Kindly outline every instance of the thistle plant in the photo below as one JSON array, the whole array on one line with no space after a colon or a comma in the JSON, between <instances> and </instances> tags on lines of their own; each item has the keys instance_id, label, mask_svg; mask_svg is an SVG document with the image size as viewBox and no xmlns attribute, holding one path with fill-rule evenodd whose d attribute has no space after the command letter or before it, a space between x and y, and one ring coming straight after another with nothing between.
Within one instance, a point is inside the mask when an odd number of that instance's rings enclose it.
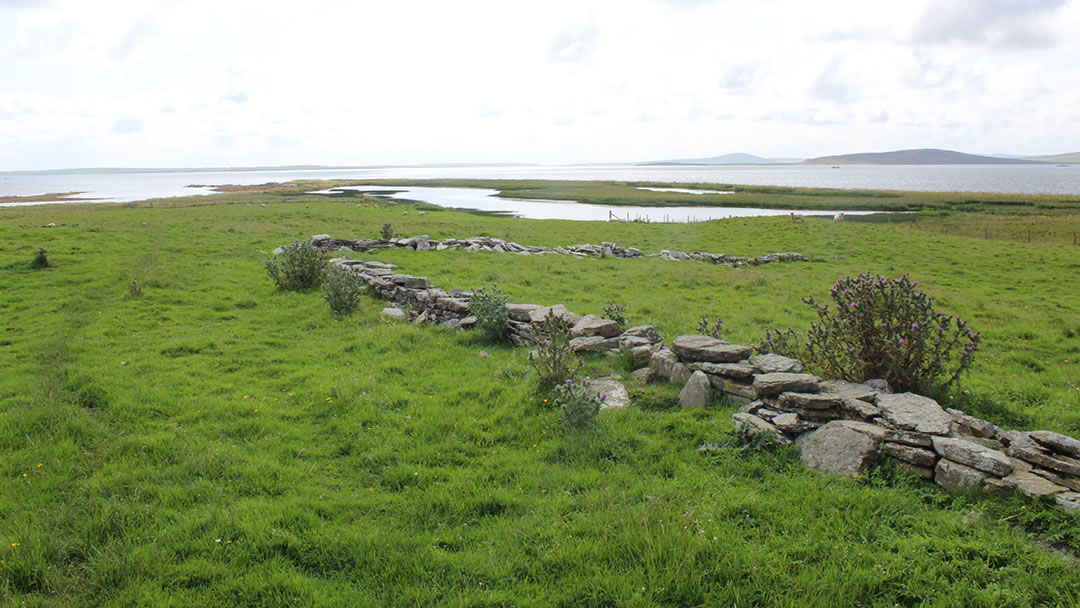
<instances>
[{"instance_id":1,"label":"thistle plant","mask_svg":"<svg viewBox=\"0 0 1080 608\"><path fill-rule=\"evenodd\" d=\"M589 390L587 378L578 382L570 378L556 388L555 403L559 406L564 415L564 422L569 426L575 429L585 429L592 425L596 416L600 412L600 407L607 395L603 393L598 394Z\"/></svg>"},{"instance_id":2,"label":"thistle plant","mask_svg":"<svg viewBox=\"0 0 1080 608\"><path fill-rule=\"evenodd\" d=\"M794 344L795 331L767 332L766 338L758 347L758 351L769 351L796 357L820 375L858 382L873 378L884 378L894 390L925 393L933 389L947 391L972 364L979 345L980 333L971 329L964 320L935 310L931 298L917 288L919 284L905 275L892 279L867 273L838 281L829 291L834 306L818 304L813 297L802 298L804 302L814 308L818 318L805 333L805 339L801 345Z\"/></svg>"},{"instance_id":3,"label":"thistle plant","mask_svg":"<svg viewBox=\"0 0 1080 608\"><path fill-rule=\"evenodd\" d=\"M547 389L566 378L573 378L583 364L582 360L576 356L569 343L573 336L570 322L565 317L549 312L542 321L534 326L534 331L538 339L538 347L529 355L530 363L536 373L541 389Z\"/></svg>"},{"instance_id":4,"label":"thistle plant","mask_svg":"<svg viewBox=\"0 0 1080 608\"><path fill-rule=\"evenodd\" d=\"M480 331L485 342L492 343L501 343L507 340L509 333L509 312L506 306L509 297L493 283L489 289L480 288L474 291L469 304L470 314L476 318L476 326Z\"/></svg>"},{"instance_id":5,"label":"thistle plant","mask_svg":"<svg viewBox=\"0 0 1080 608\"><path fill-rule=\"evenodd\" d=\"M622 303L608 302L603 311L602 317L606 319L616 321L622 329L627 326L627 320L625 316L625 307Z\"/></svg>"},{"instance_id":6,"label":"thistle plant","mask_svg":"<svg viewBox=\"0 0 1080 608\"><path fill-rule=\"evenodd\" d=\"M697 328L698 335L706 335L716 339L720 339L722 334L723 324L723 320L721 317L717 317L715 323L714 321L711 325L708 318L703 316L699 320Z\"/></svg>"}]
</instances>

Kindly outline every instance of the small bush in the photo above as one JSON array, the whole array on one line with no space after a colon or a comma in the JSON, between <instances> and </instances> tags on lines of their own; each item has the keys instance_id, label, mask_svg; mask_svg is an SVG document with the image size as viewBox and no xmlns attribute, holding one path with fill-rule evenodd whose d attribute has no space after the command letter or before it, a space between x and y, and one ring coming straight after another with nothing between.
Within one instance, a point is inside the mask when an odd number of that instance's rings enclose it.
<instances>
[{"instance_id":1,"label":"small bush","mask_svg":"<svg viewBox=\"0 0 1080 608\"><path fill-rule=\"evenodd\" d=\"M265 265L268 274L271 279L279 288L289 290L299 290L319 286L327 263L326 253L307 242L298 241L283 247L282 253L266 260Z\"/></svg>"},{"instance_id":2,"label":"small bush","mask_svg":"<svg viewBox=\"0 0 1080 608\"><path fill-rule=\"evenodd\" d=\"M142 294L142 290L141 286L136 282L138 281L133 279L129 287L129 292L130 296L134 297L138 297Z\"/></svg>"},{"instance_id":3,"label":"small bush","mask_svg":"<svg viewBox=\"0 0 1080 608\"><path fill-rule=\"evenodd\" d=\"M539 343L537 349L530 353L530 364L536 372L541 389L549 389L557 383L573 377L584 363L575 354L569 344L572 337L571 324L566 318L549 312L545 319L534 327Z\"/></svg>"},{"instance_id":4,"label":"small bush","mask_svg":"<svg viewBox=\"0 0 1080 608\"><path fill-rule=\"evenodd\" d=\"M52 267L47 258L47 252L43 248L39 248L30 264L31 268L47 268Z\"/></svg>"},{"instance_id":5,"label":"small bush","mask_svg":"<svg viewBox=\"0 0 1080 608\"><path fill-rule=\"evenodd\" d=\"M508 296L494 284L488 289L481 288L474 291L470 301L470 314L476 318L476 326L480 331L485 342L492 343L501 343L507 340L509 333L509 313L507 308Z\"/></svg>"},{"instance_id":6,"label":"small bush","mask_svg":"<svg viewBox=\"0 0 1080 608\"><path fill-rule=\"evenodd\" d=\"M625 316L625 306L619 303L609 302L604 308L602 316L603 318L615 321L619 324L620 328L625 328L627 325L627 320Z\"/></svg>"},{"instance_id":7,"label":"small bush","mask_svg":"<svg viewBox=\"0 0 1080 608\"><path fill-rule=\"evenodd\" d=\"M355 311L359 305L361 298L366 287L356 272L341 266L332 266L325 271L322 281L322 286L324 293L324 298L328 303L332 312L338 315L348 315Z\"/></svg>"},{"instance_id":8,"label":"small bush","mask_svg":"<svg viewBox=\"0 0 1080 608\"><path fill-rule=\"evenodd\" d=\"M701 317L698 322L697 331L698 334L712 337L716 339L721 339L723 324L723 320L721 317L717 317L714 323L710 324L707 317Z\"/></svg>"},{"instance_id":9,"label":"small bush","mask_svg":"<svg viewBox=\"0 0 1080 608\"><path fill-rule=\"evenodd\" d=\"M592 393L588 388L588 378L577 382L572 379L567 379L564 383L556 387L555 403L559 406L564 415L564 422L569 426L576 429L584 429L592 425L606 395Z\"/></svg>"},{"instance_id":10,"label":"small bush","mask_svg":"<svg viewBox=\"0 0 1080 608\"><path fill-rule=\"evenodd\" d=\"M927 393L933 390L947 391L970 366L979 347L980 333L968 328L964 320L934 310L931 298L917 288L918 282L910 280L906 275L893 279L867 273L838 281L828 292L836 305L835 309L818 304L811 296L802 300L814 308L819 318L806 332L804 342L798 346L792 329L769 333L757 348L799 358L819 375L858 382L873 378L884 378L894 390Z\"/></svg>"},{"instance_id":11,"label":"small bush","mask_svg":"<svg viewBox=\"0 0 1080 608\"><path fill-rule=\"evenodd\" d=\"M388 241L396 237L396 233L392 227L391 223L385 223L382 227L380 233L381 240Z\"/></svg>"}]
</instances>

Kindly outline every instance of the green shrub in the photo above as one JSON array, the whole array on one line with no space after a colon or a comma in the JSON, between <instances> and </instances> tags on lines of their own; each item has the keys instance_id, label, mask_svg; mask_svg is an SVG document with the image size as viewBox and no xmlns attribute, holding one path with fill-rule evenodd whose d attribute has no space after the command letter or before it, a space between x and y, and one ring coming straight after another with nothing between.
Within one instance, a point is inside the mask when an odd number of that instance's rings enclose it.
<instances>
[{"instance_id":1,"label":"green shrub","mask_svg":"<svg viewBox=\"0 0 1080 608\"><path fill-rule=\"evenodd\" d=\"M325 270L322 282L322 286L324 293L324 298L328 303L333 313L339 315L348 315L355 311L359 304L366 286L357 273L344 267L334 265Z\"/></svg>"},{"instance_id":2,"label":"green shrub","mask_svg":"<svg viewBox=\"0 0 1080 608\"><path fill-rule=\"evenodd\" d=\"M501 343L507 340L509 333L509 312L507 308L508 296L494 284L488 289L481 288L474 291L469 304L470 314L476 318L476 325L486 343Z\"/></svg>"},{"instance_id":3,"label":"green shrub","mask_svg":"<svg viewBox=\"0 0 1080 608\"><path fill-rule=\"evenodd\" d=\"M388 241L396 237L396 233L392 227L391 223L385 223L382 227L380 233L381 240Z\"/></svg>"},{"instance_id":4,"label":"green shrub","mask_svg":"<svg viewBox=\"0 0 1080 608\"><path fill-rule=\"evenodd\" d=\"M48 268L53 266L51 265L47 258L47 252L43 248L39 248L30 264L31 268Z\"/></svg>"},{"instance_id":5,"label":"green shrub","mask_svg":"<svg viewBox=\"0 0 1080 608\"><path fill-rule=\"evenodd\" d=\"M811 296L802 300L814 308L820 318L806 331L804 343L798 346L792 329L767 334L757 350L776 352L801 359L811 369L822 376L860 382L872 378L884 378L894 390L924 393L934 390L947 391L970 366L979 347L980 333L968 328L964 320L934 310L931 298L917 288L918 282L910 280L906 275L893 279L867 273L838 281L829 292L837 307L819 305Z\"/></svg>"},{"instance_id":6,"label":"green shrub","mask_svg":"<svg viewBox=\"0 0 1080 608\"><path fill-rule=\"evenodd\" d=\"M315 287L320 284L327 261L326 253L307 242L296 241L292 244L284 246L281 253L266 261L265 266L268 274L271 279L279 288L289 290L299 290Z\"/></svg>"},{"instance_id":7,"label":"green shrub","mask_svg":"<svg viewBox=\"0 0 1080 608\"><path fill-rule=\"evenodd\" d=\"M575 354L570 346L572 324L564 317L549 312L545 319L533 327L539 342L536 350L530 353L529 359L542 389L549 389L557 383L573 378L584 362Z\"/></svg>"},{"instance_id":8,"label":"green shrub","mask_svg":"<svg viewBox=\"0 0 1080 608\"><path fill-rule=\"evenodd\" d=\"M565 382L556 387L555 404L559 406L564 415L564 422L569 426L576 429L584 429L592 425L603 401L606 397L604 393L596 394L588 390L588 378L578 382L568 378Z\"/></svg>"}]
</instances>

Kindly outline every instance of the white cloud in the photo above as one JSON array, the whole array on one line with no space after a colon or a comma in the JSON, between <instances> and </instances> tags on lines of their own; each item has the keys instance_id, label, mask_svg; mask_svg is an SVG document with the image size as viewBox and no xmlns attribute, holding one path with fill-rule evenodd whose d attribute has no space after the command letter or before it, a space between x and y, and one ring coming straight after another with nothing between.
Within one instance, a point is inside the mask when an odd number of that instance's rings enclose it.
<instances>
[{"instance_id":1,"label":"white cloud","mask_svg":"<svg viewBox=\"0 0 1080 608\"><path fill-rule=\"evenodd\" d=\"M970 1L883 3L838 0L825 3L668 0L556 0L531 5L490 1L349 3L315 0L302 7L244 0L56 2L43 6L0 0L0 11L13 16L10 32L0 31L0 170L37 166L118 165L372 164L475 161L577 162L710 155L741 150L768 156L794 156L930 145L973 151L988 140L996 151L1068 152L1079 140L1077 42L1060 33L1080 30L1080 11L1074 2L1022 3L992 0L974 6Z\"/></svg>"}]
</instances>

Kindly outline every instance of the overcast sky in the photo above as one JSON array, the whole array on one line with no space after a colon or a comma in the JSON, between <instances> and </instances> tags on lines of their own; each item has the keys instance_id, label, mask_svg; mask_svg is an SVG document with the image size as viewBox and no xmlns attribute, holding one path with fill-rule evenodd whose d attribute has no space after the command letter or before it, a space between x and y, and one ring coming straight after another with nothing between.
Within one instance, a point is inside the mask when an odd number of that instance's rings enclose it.
<instances>
[{"instance_id":1,"label":"overcast sky","mask_svg":"<svg viewBox=\"0 0 1080 608\"><path fill-rule=\"evenodd\" d=\"M773 157L798 157L936 146L976 153L1040 154L1080 151L1080 0L800 0L434 1L276 2L269 0L0 0L0 170L116 166L136 167L477 162L576 163L707 156L738 151Z\"/></svg>"}]
</instances>

